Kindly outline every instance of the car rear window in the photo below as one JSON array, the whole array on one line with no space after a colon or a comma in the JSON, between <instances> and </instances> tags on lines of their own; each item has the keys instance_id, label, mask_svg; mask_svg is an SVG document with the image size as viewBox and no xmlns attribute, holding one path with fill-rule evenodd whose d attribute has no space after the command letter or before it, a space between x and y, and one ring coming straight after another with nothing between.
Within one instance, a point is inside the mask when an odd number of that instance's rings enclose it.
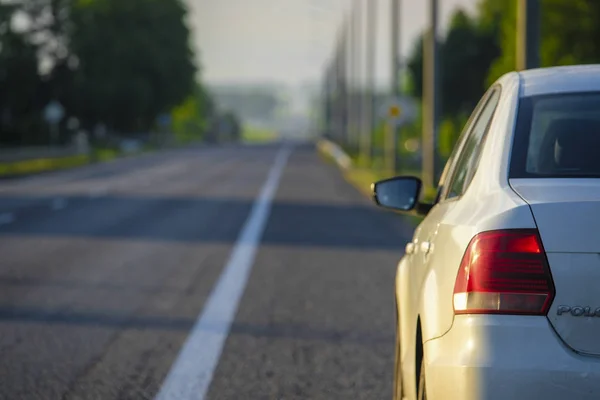
<instances>
[{"instance_id":1,"label":"car rear window","mask_svg":"<svg viewBox=\"0 0 600 400\"><path fill-rule=\"evenodd\" d=\"M509 176L511 178L521 178L600 177L600 93L565 93L548 95L527 97L520 99Z\"/></svg>"}]
</instances>

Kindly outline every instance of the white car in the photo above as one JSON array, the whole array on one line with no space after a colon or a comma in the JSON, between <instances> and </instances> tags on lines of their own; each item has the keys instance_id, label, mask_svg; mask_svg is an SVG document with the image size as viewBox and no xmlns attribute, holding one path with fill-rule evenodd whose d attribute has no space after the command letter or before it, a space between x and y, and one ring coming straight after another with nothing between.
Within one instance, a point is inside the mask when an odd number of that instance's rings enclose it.
<instances>
[{"instance_id":1,"label":"white car","mask_svg":"<svg viewBox=\"0 0 600 400\"><path fill-rule=\"evenodd\" d=\"M578 66L541 69L510 73L502 77L487 91L470 118L443 172L435 204L420 203L421 180L413 177L398 177L374 183L373 193L376 203L385 208L425 215L397 268L396 286L397 324L395 384L394 399L465 400L600 399L600 66Z\"/></svg>"}]
</instances>

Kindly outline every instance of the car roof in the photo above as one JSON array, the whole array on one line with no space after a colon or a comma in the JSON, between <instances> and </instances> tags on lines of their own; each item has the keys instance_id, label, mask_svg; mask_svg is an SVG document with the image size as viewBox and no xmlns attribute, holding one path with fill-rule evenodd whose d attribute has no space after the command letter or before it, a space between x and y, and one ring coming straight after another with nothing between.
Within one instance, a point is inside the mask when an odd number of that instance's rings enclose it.
<instances>
[{"instance_id":1,"label":"car roof","mask_svg":"<svg viewBox=\"0 0 600 400\"><path fill-rule=\"evenodd\" d=\"M592 92L596 91L600 92L600 65L580 65L576 66L567 66L533 69L519 72L520 81L521 85L520 96L524 97L547 94L574 92Z\"/></svg>"}]
</instances>

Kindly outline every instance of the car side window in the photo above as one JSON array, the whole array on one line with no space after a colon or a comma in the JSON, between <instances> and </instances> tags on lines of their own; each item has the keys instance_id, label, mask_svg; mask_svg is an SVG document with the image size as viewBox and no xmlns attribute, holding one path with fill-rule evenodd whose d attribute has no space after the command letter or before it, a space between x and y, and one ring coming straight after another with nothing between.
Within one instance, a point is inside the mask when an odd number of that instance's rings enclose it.
<instances>
[{"instance_id":1,"label":"car side window","mask_svg":"<svg viewBox=\"0 0 600 400\"><path fill-rule=\"evenodd\" d=\"M488 96L486 94L477 105L465 125L449 157L445 165L438 183L438 192L436 198L436 203L445 198L448 190L447 186L449 185L455 162L463 143L470 132L473 124L482 107L484 106Z\"/></svg>"},{"instance_id":2,"label":"car side window","mask_svg":"<svg viewBox=\"0 0 600 400\"><path fill-rule=\"evenodd\" d=\"M444 168L438 184L438 191L435 203L446 199L452 177L454 173L457 160L460 155L463 145L467 138L470 134L473 126L477 119L482 109L486 105L491 93L496 89L492 88L484 94L474 109L466 123L448 159Z\"/></svg>"},{"instance_id":3,"label":"car side window","mask_svg":"<svg viewBox=\"0 0 600 400\"><path fill-rule=\"evenodd\" d=\"M493 116L499 101L500 95L500 91L496 89L492 92L473 125L471 132L469 132L460 154L453 172L448 192L446 198L449 199L461 196L469 185L473 177L478 164L483 141L489 128Z\"/></svg>"}]
</instances>

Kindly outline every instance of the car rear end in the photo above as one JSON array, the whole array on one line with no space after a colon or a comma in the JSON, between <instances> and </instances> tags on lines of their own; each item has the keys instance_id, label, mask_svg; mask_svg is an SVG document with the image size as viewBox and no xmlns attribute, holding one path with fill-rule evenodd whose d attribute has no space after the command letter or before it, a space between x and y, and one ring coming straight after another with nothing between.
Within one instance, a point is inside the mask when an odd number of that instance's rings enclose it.
<instances>
[{"instance_id":1,"label":"car rear end","mask_svg":"<svg viewBox=\"0 0 600 400\"><path fill-rule=\"evenodd\" d=\"M554 327L551 314L558 310L557 299L568 297L569 293L550 270L554 260L551 253L545 251L538 232L532 229L520 230L511 229L483 232L475 237L466 252L456 280L453 301L455 316L452 327L448 333L425 344L428 369L429 397L433 399L455 398L467 399L562 399L573 397L580 399L600 399L600 358L576 352Z\"/></svg>"},{"instance_id":2,"label":"car rear end","mask_svg":"<svg viewBox=\"0 0 600 400\"><path fill-rule=\"evenodd\" d=\"M600 399L600 234L600 91L549 90L545 93L531 94L520 99L514 136L512 140L508 178L511 189L529 205L536 229L503 229L481 232L472 239L464 256L456 279L452 301L455 315L451 329L444 335L425 343L428 395L432 399L458 398L463 399Z\"/></svg>"}]
</instances>

